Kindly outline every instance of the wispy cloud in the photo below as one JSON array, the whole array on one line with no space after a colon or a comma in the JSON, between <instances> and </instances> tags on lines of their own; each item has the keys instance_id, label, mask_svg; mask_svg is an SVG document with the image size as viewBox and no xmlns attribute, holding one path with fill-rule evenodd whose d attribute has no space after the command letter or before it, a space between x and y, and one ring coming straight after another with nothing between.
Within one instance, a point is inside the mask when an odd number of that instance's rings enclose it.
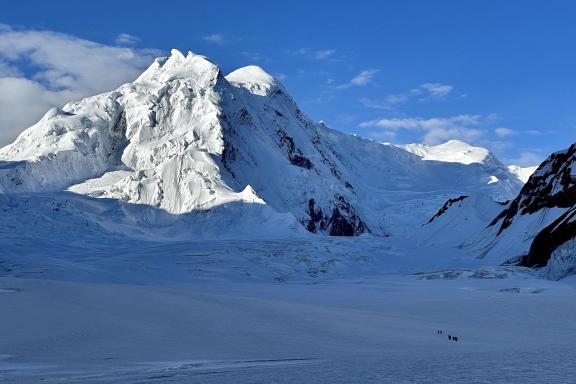
<instances>
[{"instance_id":1,"label":"wispy cloud","mask_svg":"<svg viewBox=\"0 0 576 384\"><path fill-rule=\"evenodd\" d=\"M515 131L512 130L508 128L500 127L495 129L494 128L494 133L499 137L505 137L510 136L515 134Z\"/></svg>"},{"instance_id":2,"label":"wispy cloud","mask_svg":"<svg viewBox=\"0 0 576 384\"><path fill-rule=\"evenodd\" d=\"M327 59L333 56L336 52L336 50L334 49L326 49L324 50L320 50L312 52L313 57L318 60L322 60Z\"/></svg>"},{"instance_id":3,"label":"wispy cloud","mask_svg":"<svg viewBox=\"0 0 576 384\"><path fill-rule=\"evenodd\" d=\"M424 83L405 92L393 94L389 94L381 98L369 98L365 97L360 99L360 101L366 108L377 109L390 110L413 101L418 101L422 102L431 101L441 101L447 99L454 89L453 85L438 83Z\"/></svg>"},{"instance_id":4,"label":"wispy cloud","mask_svg":"<svg viewBox=\"0 0 576 384\"><path fill-rule=\"evenodd\" d=\"M472 142L481 138L485 132L481 127L487 123L489 118L478 115L472 115L465 114L438 118L385 118L367 121L360 123L359 127L365 129L373 129L370 133L379 136L396 137L399 131L405 130L414 131L420 133L422 137L422 142L426 144L436 144L444 142L451 139L458 139Z\"/></svg>"},{"instance_id":5,"label":"wispy cloud","mask_svg":"<svg viewBox=\"0 0 576 384\"><path fill-rule=\"evenodd\" d=\"M420 96L424 91L424 97L435 99L443 99L447 97L453 90L454 86L446 84L438 83L423 83L418 88L411 90Z\"/></svg>"},{"instance_id":6,"label":"wispy cloud","mask_svg":"<svg viewBox=\"0 0 576 384\"><path fill-rule=\"evenodd\" d=\"M126 33L120 33L115 39L115 43L118 45L133 45L137 43L140 39L139 38Z\"/></svg>"},{"instance_id":7,"label":"wispy cloud","mask_svg":"<svg viewBox=\"0 0 576 384\"><path fill-rule=\"evenodd\" d=\"M274 78L280 81L283 81L287 79L289 77L286 74L282 73L277 73L273 74L273 76Z\"/></svg>"},{"instance_id":8,"label":"wispy cloud","mask_svg":"<svg viewBox=\"0 0 576 384\"><path fill-rule=\"evenodd\" d=\"M528 134L530 135L537 136L544 134L543 133L543 132L539 130L528 130L524 132Z\"/></svg>"},{"instance_id":9,"label":"wispy cloud","mask_svg":"<svg viewBox=\"0 0 576 384\"><path fill-rule=\"evenodd\" d=\"M353 78L351 79L350 83L351 85L360 86L364 86L370 83L374 77L378 72L378 70L372 69L368 70L365 70L361 72Z\"/></svg>"},{"instance_id":10,"label":"wispy cloud","mask_svg":"<svg viewBox=\"0 0 576 384\"><path fill-rule=\"evenodd\" d=\"M19 77L23 76L20 70L14 66L13 66L6 62L0 60L0 78L3 77ZM2 26L0 23L0 27Z\"/></svg>"},{"instance_id":11,"label":"wispy cloud","mask_svg":"<svg viewBox=\"0 0 576 384\"><path fill-rule=\"evenodd\" d=\"M334 57L337 51L334 49L317 49L302 48L295 50L289 50L287 51L289 54L301 56L311 59L320 60L325 60Z\"/></svg>"},{"instance_id":12,"label":"wispy cloud","mask_svg":"<svg viewBox=\"0 0 576 384\"><path fill-rule=\"evenodd\" d=\"M51 107L65 104L66 102L113 89L123 83L134 80L152 61L154 56L160 55L160 50L136 49L102 44L65 34L50 31L20 30L13 29L9 26L0 24L0 145L5 144L11 140L23 129L34 123ZM25 75L18 70L22 60L29 65Z\"/></svg>"},{"instance_id":13,"label":"wispy cloud","mask_svg":"<svg viewBox=\"0 0 576 384\"><path fill-rule=\"evenodd\" d=\"M218 33L213 33L215 34L211 34L203 36L203 40L208 43L212 44L216 44L219 45L224 43L225 41L225 39L223 35Z\"/></svg>"},{"instance_id":14,"label":"wispy cloud","mask_svg":"<svg viewBox=\"0 0 576 384\"><path fill-rule=\"evenodd\" d=\"M389 94L382 98L378 99L364 97L360 99L361 104L368 108L374 109L378 109L389 110L394 108L399 105L407 103L410 99L408 95L404 94Z\"/></svg>"},{"instance_id":15,"label":"wispy cloud","mask_svg":"<svg viewBox=\"0 0 576 384\"><path fill-rule=\"evenodd\" d=\"M336 87L338 89L346 89L352 87L360 87L365 86L371 83L376 75L380 71L376 69L367 69L369 70L364 70L359 73L353 77L350 81L344 84L341 84Z\"/></svg>"}]
</instances>

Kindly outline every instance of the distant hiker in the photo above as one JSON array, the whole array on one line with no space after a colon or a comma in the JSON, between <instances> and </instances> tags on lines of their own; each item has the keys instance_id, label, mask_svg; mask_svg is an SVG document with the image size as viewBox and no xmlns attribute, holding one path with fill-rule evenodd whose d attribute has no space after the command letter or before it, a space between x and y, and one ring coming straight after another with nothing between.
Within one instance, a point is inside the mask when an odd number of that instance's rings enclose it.
<instances>
[{"instance_id":1,"label":"distant hiker","mask_svg":"<svg viewBox=\"0 0 576 384\"><path fill-rule=\"evenodd\" d=\"M448 339L451 340L452 340L452 336L450 335L448 335Z\"/></svg>"},{"instance_id":2,"label":"distant hiker","mask_svg":"<svg viewBox=\"0 0 576 384\"><path fill-rule=\"evenodd\" d=\"M454 336L453 339L453 341L457 342L458 341L458 337Z\"/></svg>"}]
</instances>

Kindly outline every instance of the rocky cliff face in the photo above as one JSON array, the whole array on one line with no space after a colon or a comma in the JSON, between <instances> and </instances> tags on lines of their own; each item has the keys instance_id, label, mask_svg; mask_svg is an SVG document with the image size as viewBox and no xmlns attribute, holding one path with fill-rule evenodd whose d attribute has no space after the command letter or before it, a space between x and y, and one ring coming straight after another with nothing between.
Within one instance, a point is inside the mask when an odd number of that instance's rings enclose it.
<instances>
[{"instance_id":1,"label":"rocky cliff face","mask_svg":"<svg viewBox=\"0 0 576 384\"><path fill-rule=\"evenodd\" d=\"M507 209L503 211L501 215L495 219L492 225L499 225L499 234L511 225L516 217L525 215L529 215L544 209L559 208L563 209L572 207L576 202L576 169L573 171L574 163L576 156L576 145L573 145L566 150L555 153L545 160L535 172L528 180L517 197L515 198Z\"/></svg>"},{"instance_id":2,"label":"rocky cliff face","mask_svg":"<svg viewBox=\"0 0 576 384\"><path fill-rule=\"evenodd\" d=\"M484 249L484 256L497 258L524 266L538 268L546 267L545 273L555 278L561 277L569 273L576 265L576 257L569 255L570 242L576 235L576 226L574 222L574 216L576 204L576 143L567 149L553 154L543 162L529 179L515 199L497 216L493 219L479 243Z\"/></svg>"}]
</instances>

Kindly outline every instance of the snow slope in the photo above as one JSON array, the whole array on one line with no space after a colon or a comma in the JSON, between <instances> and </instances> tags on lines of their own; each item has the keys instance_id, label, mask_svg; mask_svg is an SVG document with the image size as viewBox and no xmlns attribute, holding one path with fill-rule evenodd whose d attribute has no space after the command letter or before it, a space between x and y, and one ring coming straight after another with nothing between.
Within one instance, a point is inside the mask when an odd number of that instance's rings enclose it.
<instances>
[{"instance_id":1,"label":"snow slope","mask_svg":"<svg viewBox=\"0 0 576 384\"><path fill-rule=\"evenodd\" d=\"M0 150L0 192L5 194L70 191L98 198L107 198L154 207L176 215L211 209L226 204L250 205L265 204L280 215L291 214L309 231L334 235L356 235L369 232L377 235L410 233L449 199L464 194L483 192L498 200L512 199L522 186L511 172L486 151L458 142L449 142L422 158L413 147L399 148L344 134L312 121L301 111L282 85L259 67L251 66L241 68L224 77L218 67L203 56L173 50L170 56L157 59L135 82L121 86L117 90L52 109L36 124L21 134L15 142ZM438 157L439 151L458 162L426 161ZM244 215L229 219L241 221Z\"/></svg>"},{"instance_id":2,"label":"snow slope","mask_svg":"<svg viewBox=\"0 0 576 384\"><path fill-rule=\"evenodd\" d=\"M514 165L509 165L508 168L513 174L517 175L518 178L524 183L526 183L530 177L536 170L539 166L523 167L522 167Z\"/></svg>"},{"instance_id":3,"label":"snow slope","mask_svg":"<svg viewBox=\"0 0 576 384\"><path fill-rule=\"evenodd\" d=\"M473 163L486 164L501 165L491 152L484 148L472 146L459 140L451 140L445 143L437 145L411 144L397 146L421 157L425 160L431 160L438 161L459 163L468 165Z\"/></svg>"},{"instance_id":4,"label":"snow slope","mask_svg":"<svg viewBox=\"0 0 576 384\"><path fill-rule=\"evenodd\" d=\"M437 244L448 245L455 247L463 247L472 239L478 236L493 219L504 209L505 205L496 201L484 194L479 193L468 196L464 195L447 201L443 207L422 226L421 230L415 232L412 238L416 240L422 246L428 246Z\"/></svg>"}]
</instances>

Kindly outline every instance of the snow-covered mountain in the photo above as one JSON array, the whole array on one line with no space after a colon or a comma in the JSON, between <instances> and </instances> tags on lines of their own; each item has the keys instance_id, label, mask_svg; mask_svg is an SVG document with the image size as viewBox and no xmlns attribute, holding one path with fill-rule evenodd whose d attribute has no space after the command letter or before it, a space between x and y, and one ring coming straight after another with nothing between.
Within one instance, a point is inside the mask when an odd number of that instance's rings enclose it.
<instances>
[{"instance_id":1,"label":"snow-covered mountain","mask_svg":"<svg viewBox=\"0 0 576 384\"><path fill-rule=\"evenodd\" d=\"M497 166L501 167L502 165L491 152L484 148L472 146L459 140L451 140L445 143L437 145L412 144L398 145L397 146L406 150L419 156L424 160L428 160L466 164L466 165L474 163Z\"/></svg>"},{"instance_id":2,"label":"snow-covered mountain","mask_svg":"<svg viewBox=\"0 0 576 384\"><path fill-rule=\"evenodd\" d=\"M543 162L529 179L519 194L491 223L474 246L480 250L480 256L493 259L498 262L508 261L529 267L545 267L544 272L549 278L559 278L576 271L576 262L574 240L576 236L576 226L573 221L576 210L576 143L565 150L554 153Z\"/></svg>"},{"instance_id":3,"label":"snow-covered mountain","mask_svg":"<svg viewBox=\"0 0 576 384\"><path fill-rule=\"evenodd\" d=\"M425 160L459 163L467 165L477 163L500 170L504 166L488 149L480 147L476 147L459 140L451 140L445 143L437 145L427 145L415 143L401 145L397 145L397 147L404 149L419 156ZM522 167L514 165L510 165L506 168L519 179L522 183L526 183L531 174L536 170L537 166L529 167ZM496 181L497 176L494 176L493 181Z\"/></svg>"},{"instance_id":4,"label":"snow-covered mountain","mask_svg":"<svg viewBox=\"0 0 576 384\"><path fill-rule=\"evenodd\" d=\"M281 84L259 67L247 66L223 76L218 66L203 56L173 50L168 57L159 58L135 81L112 91L50 110L39 122L22 133L15 142L0 150L0 193L24 196L68 191L94 198L106 198L125 203L139 204L159 210L177 219L199 212L222 211L222 207L235 206L234 215L218 222L243 221L242 207L250 207L247 214L261 213L266 222L285 223L293 229L285 215L292 215L307 231L335 235L356 235L369 232L376 235L409 233L427 221L450 198L481 192L499 202L514 198L522 186L519 179L486 150L455 141L434 147L410 145L402 147L387 145L338 132L313 121L302 112ZM226 233L226 223L218 229Z\"/></svg>"},{"instance_id":5,"label":"snow-covered mountain","mask_svg":"<svg viewBox=\"0 0 576 384\"><path fill-rule=\"evenodd\" d=\"M526 183L530 177L536 170L539 166L522 167L514 165L509 165L508 167L509 171L516 175L523 183Z\"/></svg>"}]
</instances>

